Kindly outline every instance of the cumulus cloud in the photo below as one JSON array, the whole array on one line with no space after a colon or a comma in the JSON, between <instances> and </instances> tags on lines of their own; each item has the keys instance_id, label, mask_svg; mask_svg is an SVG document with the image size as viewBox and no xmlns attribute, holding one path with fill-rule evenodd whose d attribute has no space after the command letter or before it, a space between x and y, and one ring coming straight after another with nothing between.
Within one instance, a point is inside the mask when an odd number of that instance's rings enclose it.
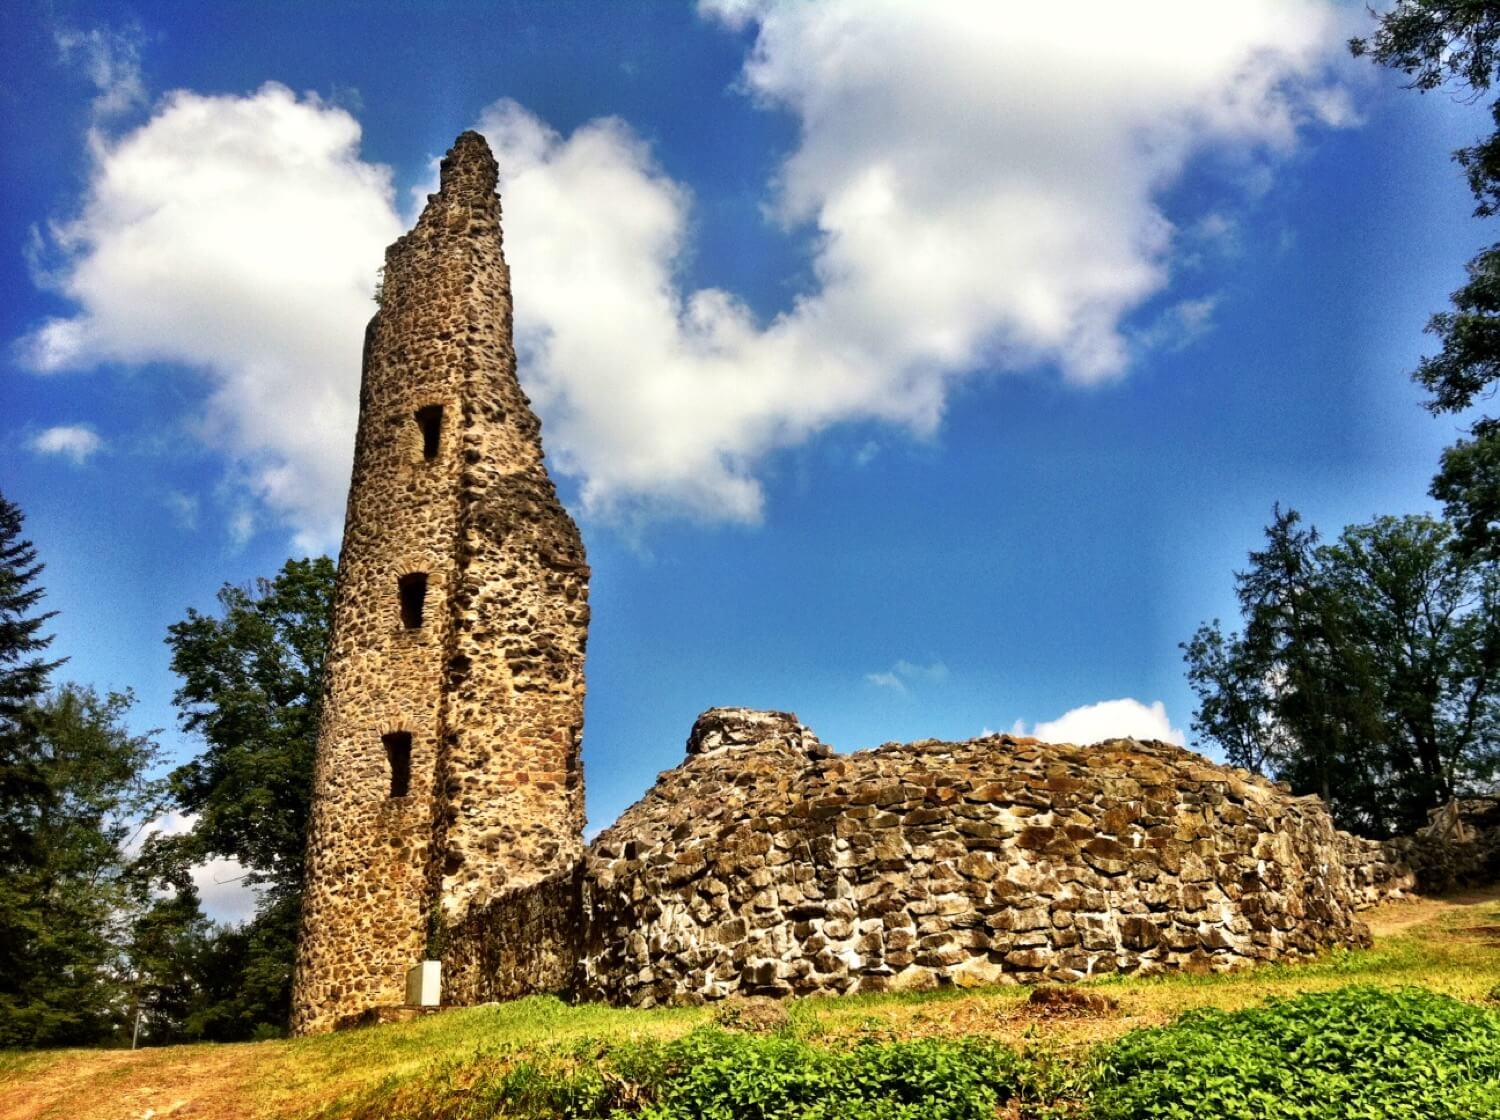
<instances>
[{"instance_id":1,"label":"cumulus cloud","mask_svg":"<svg viewBox=\"0 0 1500 1120\"><path fill-rule=\"evenodd\" d=\"M80 466L103 447L103 441L93 429L84 425L61 425L48 428L32 436L27 445L38 454L61 456L68 459Z\"/></svg>"},{"instance_id":2,"label":"cumulus cloud","mask_svg":"<svg viewBox=\"0 0 1500 1120\"><path fill-rule=\"evenodd\" d=\"M1045 741L1086 745L1109 739L1127 737L1142 740L1158 740L1186 746L1186 737L1181 729L1172 726L1163 702L1157 700L1148 706L1132 698L1105 701L1072 709L1056 719L1038 723L1028 731L1024 721L1016 721L1011 733L1022 736L1029 735Z\"/></svg>"},{"instance_id":3,"label":"cumulus cloud","mask_svg":"<svg viewBox=\"0 0 1500 1120\"><path fill-rule=\"evenodd\" d=\"M928 665L917 664L903 659L898 661L888 670L865 674L865 680L871 685L893 691L904 695L910 693L916 685L923 683L940 683L948 678L949 670L941 660Z\"/></svg>"},{"instance_id":4,"label":"cumulus cloud","mask_svg":"<svg viewBox=\"0 0 1500 1120\"><path fill-rule=\"evenodd\" d=\"M1312 0L1259 0L1226 7L1189 0L1075 5L1065 20L1046 6L705 0L704 17L755 35L739 87L768 111L791 114L800 132L767 195L771 220L810 235L812 288L767 322L733 292L680 283L692 247L692 193L657 165L648 145L622 120L593 120L564 136L513 101L495 102L478 120L501 160L523 379L544 418L548 449L559 469L579 479L586 510L607 517L683 515L754 523L764 511L760 471L766 457L839 422L875 420L925 435L938 426L953 382L978 371L1054 366L1083 386L1120 376L1144 348L1182 345L1209 327L1213 295L1169 292L1178 258L1203 249L1185 231L1207 218L1232 224L1235 199L1215 196L1207 213L1166 214L1161 198L1196 159L1221 158L1259 186L1308 127L1348 124L1349 106L1328 68L1344 54L1337 10ZM347 111L272 84L245 98L172 93L135 132L94 143L96 165L80 213L54 230L55 284L79 308L24 340L31 363L44 372L111 361L184 363L208 373L213 394L198 429L229 452L270 519L290 522L308 548L335 540L347 482L361 333L381 248L401 231L387 171L358 158L359 127ZM1168 300L1144 328L1129 320Z\"/></svg>"},{"instance_id":5,"label":"cumulus cloud","mask_svg":"<svg viewBox=\"0 0 1500 1120\"><path fill-rule=\"evenodd\" d=\"M203 414L190 419L201 437L229 451L248 487L276 516L292 524L305 548L325 547L337 539L351 455L363 327L374 310L371 291L383 249L401 231L388 170L359 159L360 125L347 112L270 83L247 97L207 97L183 91L170 95L145 124L116 140L99 139L89 188L79 213L52 230L55 286L78 305L76 313L44 323L22 341L23 357L42 374L104 363L180 363L206 375L211 391Z\"/></svg>"},{"instance_id":6,"label":"cumulus cloud","mask_svg":"<svg viewBox=\"0 0 1500 1120\"><path fill-rule=\"evenodd\" d=\"M814 229L816 289L764 324L731 291L683 289L675 280L689 246L691 200L622 121L594 121L565 137L511 101L492 105L479 124L500 153L521 346L559 464L583 478L585 503L594 510L664 506L718 519L756 520L764 504L756 466L766 454L837 422L872 418L926 434L939 423L951 382L976 370L1054 364L1078 384L1118 377L1143 347L1184 345L1208 327L1213 297L1178 301L1145 330L1127 331L1124 320L1170 285L1177 233L1158 199L1196 156L1231 149L1252 180L1295 145L1300 129L1347 119L1326 68L1343 50L1334 12L1318 2L1089 4L1066 21L1042 5L704 2L707 16L757 34L742 86L766 108L794 115L801 138L781 168L768 208L783 224Z\"/></svg>"},{"instance_id":7,"label":"cumulus cloud","mask_svg":"<svg viewBox=\"0 0 1500 1120\"><path fill-rule=\"evenodd\" d=\"M218 858L192 868L190 874L192 882L197 890L204 913L213 921L232 924L242 923L253 917L258 903L258 892L245 884L246 869L235 860ZM173 811L143 825L129 845L127 854L135 855L151 835L158 834L169 836L182 834L191 830L197 819L196 814L184 814Z\"/></svg>"}]
</instances>

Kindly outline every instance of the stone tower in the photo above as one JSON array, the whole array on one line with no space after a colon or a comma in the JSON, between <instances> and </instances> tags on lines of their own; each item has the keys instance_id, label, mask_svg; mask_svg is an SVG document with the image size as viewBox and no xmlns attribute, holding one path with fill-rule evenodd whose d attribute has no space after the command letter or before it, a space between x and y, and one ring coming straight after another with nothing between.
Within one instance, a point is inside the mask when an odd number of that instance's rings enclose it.
<instances>
[{"instance_id":1,"label":"stone tower","mask_svg":"<svg viewBox=\"0 0 1500 1120\"><path fill-rule=\"evenodd\" d=\"M481 135L466 131L441 163L441 185L412 230L387 249L379 309L365 336L358 430L324 687L302 921L293 997L293 1030L315 1033L370 1007L403 1003L405 971L442 942L437 932L491 899L574 865L582 853L583 795L581 761L588 574L580 533L558 499L543 462L539 423L517 381L509 275L502 251L496 163Z\"/></svg>"}]
</instances>

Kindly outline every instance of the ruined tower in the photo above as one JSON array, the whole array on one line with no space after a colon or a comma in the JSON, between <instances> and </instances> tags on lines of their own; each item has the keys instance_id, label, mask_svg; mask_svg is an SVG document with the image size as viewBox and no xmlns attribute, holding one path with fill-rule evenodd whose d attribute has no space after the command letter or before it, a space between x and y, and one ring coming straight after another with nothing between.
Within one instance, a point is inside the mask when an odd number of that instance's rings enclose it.
<instances>
[{"instance_id":1,"label":"ruined tower","mask_svg":"<svg viewBox=\"0 0 1500 1120\"><path fill-rule=\"evenodd\" d=\"M441 943L440 930L491 899L573 865L581 855L583 796L581 762L588 575L582 540L544 468L538 421L517 381L509 275L502 251L496 163L481 135L466 131L441 163L440 186L413 229L387 250L378 310L366 332L355 455L324 685L302 923L293 995L293 1027L299 1033L328 1029L344 1016L403 1001L405 971Z\"/></svg>"}]
</instances>

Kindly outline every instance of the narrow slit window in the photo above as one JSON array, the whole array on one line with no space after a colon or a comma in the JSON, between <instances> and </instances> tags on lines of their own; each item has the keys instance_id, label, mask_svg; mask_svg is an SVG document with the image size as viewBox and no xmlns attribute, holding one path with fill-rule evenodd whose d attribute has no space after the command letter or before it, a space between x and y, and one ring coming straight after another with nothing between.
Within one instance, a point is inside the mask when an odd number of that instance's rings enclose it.
<instances>
[{"instance_id":1,"label":"narrow slit window","mask_svg":"<svg viewBox=\"0 0 1500 1120\"><path fill-rule=\"evenodd\" d=\"M392 732L382 737L390 771L390 798L398 798L408 796L410 789L412 735L407 732Z\"/></svg>"},{"instance_id":2,"label":"narrow slit window","mask_svg":"<svg viewBox=\"0 0 1500 1120\"><path fill-rule=\"evenodd\" d=\"M400 577L398 581L398 591L402 624L408 629L417 629L423 625L425 599L427 587L427 573L411 573Z\"/></svg>"},{"instance_id":3,"label":"narrow slit window","mask_svg":"<svg viewBox=\"0 0 1500 1120\"><path fill-rule=\"evenodd\" d=\"M443 411L443 405L430 405L417 410L415 416L422 435L424 460L432 461L437 455L440 445Z\"/></svg>"}]
</instances>

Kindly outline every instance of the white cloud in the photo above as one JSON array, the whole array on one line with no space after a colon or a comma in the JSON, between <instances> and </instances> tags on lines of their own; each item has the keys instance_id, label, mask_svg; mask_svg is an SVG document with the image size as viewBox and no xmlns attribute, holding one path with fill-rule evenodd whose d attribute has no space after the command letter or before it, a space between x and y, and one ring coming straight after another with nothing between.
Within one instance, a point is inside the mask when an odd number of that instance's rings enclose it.
<instances>
[{"instance_id":1,"label":"white cloud","mask_svg":"<svg viewBox=\"0 0 1500 1120\"><path fill-rule=\"evenodd\" d=\"M228 524L228 535L231 548L235 550L243 548L253 537L257 527L253 512L245 508L239 508L231 515Z\"/></svg>"},{"instance_id":2,"label":"white cloud","mask_svg":"<svg viewBox=\"0 0 1500 1120\"><path fill-rule=\"evenodd\" d=\"M170 491L163 500L179 527L187 531L196 531L198 524L200 501L196 496L177 491Z\"/></svg>"},{"instance_id":3,"label":"white cloud","mask_svg":"<svg viewBox=\"0 0 1500 1120\"><path fill-rule=\"evenodd\" d=\"M79 306L74 315L48 322L22 341L23 353L40 373L89 367L105 361L181 363L207 374L211 391L204 412L192 421L201 437L224 448L237 461L249 488L276 516L290 522L304 548L336 543L348 482L363 327L375 308L370 298L383 247L401 232L388 171L358 159L359 124L346 112L270 83L249 97L206 97L182 91L167 97L147 123L118 139L98 141L90 187L77 216L53 229L53 247L63 262L52 270L56 285Z\"/></svg>"},{"instance_id":4,"label":"white cloud","mask_svg":"<svg viewBox=\"0 0 1500 1120\"><path fill-rule=\"evenodd\" d=\"M234 860L216 859L192 868L191 877L199 895L202 908L206 916L215 922L237 924L247 921L254 916L259 900L258 892L244 883L245 869Z\"/></svg>"},{"instance_id":5,"label":"white cloud","mask_svg":"<svg viewBox=\"0 0 1500 1120\"><path fill-rule=\"evenodd\" d=\"M1219 301L1215 295L1193 299L1183 300L1167 308L1147 327L1134 334L1137 344L1164 351L1171 352L1182 350L1201 337L1211 328L1212 317Z\"/></svg>"},{"instance_id":6,"label":"white cloud","mask_svg":"<svg viewBox=\"0 0 1500 1120\"><path fill-rule=\"evenodd\" d=\"M147 97L141 70L140 50L143 38L139 27L133 25L119 31L101 27L92 29L60 28L54 32L54 40L63 63L79 65L98 92L91 108L96 119L111 117L145 104Z\"/></svg>"},{"instance_id":7,"label":"white cloud","mask_svg":"<svg viewBox=\"0 0 1500 1120\"><path fill-rule=\"evenodd\" d=\"M93 429L84 425L61 425L48 428L34 435L28 442L28 446L38 454L57 455L70 459L75 465L81 465L103 448L103 441Z\"/></svg>"},{"instance_id":8,"label":"white cloud","mask_svg":"<svg viewBox=\"0 0 1500 1120\"><path fill-rule=\"evenodd\" d=\"M783 224L812 231L814 289L765 323L732 291L683 288L680 270L692 251L691 192L657 166L648 147L622 120L592 120L565 137L512 101L496 102L479 119L501 162L523 379L542 413L553 462L580 480L587 511L621 518L672 514L754 523L764 507L759 471L766 456L841 421L882 421L921 435L936 430L953 381L978 371L1054 364L1080 385L1119 377L1144 347L1180 344L1207 327L1213 296L1172 300L1153 326L1132 329L1128 318L1167 292L1180 255L1202 250L1164 214L1160 198L1196 159L1233 164L1242 183L1261 185L1310 124L1346 124L1351 114L1327 68L1344 55L1338 11L1312 0L1261 0L1224 7L1191 0L1073 5L1066 20L1045 6L833 0L818 4L716 0L701 5L707 17L755 32L741 87L768 110L792 114L800 132L773 185L766 210ZM79 307L24 340L31 364L44 371L114 362L179 362L207 372L213 393L197 430L227 451L273 520L289 521L306 548L335 541L346 491L362 330L381 249L401 231L387 171L358 159L359 127L348 111L272 84L245 98L172 93L135 132L94 142L96 164L80 214L53 230L54 284ZM1234 197L1206 200L1216 222L1233 222ZM1208 213L1173 215L1187 229Z\"/></svg>"},{"instance_id":9,"label":"white cloud","mask_svg":"<svg viewBox=\"0 0 1500 1120\"><path fill-rule=\"evenodd\" d=\"M213 921L234 924L243 922L253 917L258 901L258 893L244 883L246 869L235 860L219 858L193 867L190 874L205 914ZM127 855L136 855L151 835L158 834L170 836L183 834L191 830L197 819L196 815L172 811L144 825L127 847Z\"/></svg>"},{"instance_id":10,"label":"white cloud","mask_svg":"<svg viewBox=\"0 0 1500 1120\"><path fill-rule=\"evenodd\" d=\"M689 199L622 121L594 121L564 137L511 101L494 104L479 122L500 154L521 346L555 460L584 479L585 504L596 511L673 509L715 519L757 520L764 502L756 467L765 455L837 422L871 418L930 433L940 420L951 381L981 368L1018 368L1053 362L1080 384L1120 376L1134 353L1124 319L1169 286L1176 233L1157 200L1196 156L1232 150L1252 181L1313 122L1339 123L1326 66L1344 51L1335 13L1315 2L1090 4L1065 20L1043 5L836 3L704 3L706 14L757 32L743 87L766 107L794 114L801 138L779 174L770 208L783 223L814 228L816 290L764 324L730 291L682 289L676 277L689 247ZM1206 327L1213 297L1178 302L1153 330L1134 332L1134 347L1183 344Z\"/></svg>"},{"instance_id":11,"label":"white cloud","mask_svg":"<svg viewBox=\"0 0 1500 1120\"><path fill-rule=\"evenodd\" d=\"M887 689L904 695L910 693L916 684L929 683L940 683L948 678L949 670L941 660L928 665L917 664L903 659L896 662L889 670L865 674L865 680L873 686Z\"/></svg>"},{"instance_id":12,"label":"white cloud","mask_svg":"<svg viewBox=\"0 0 1500 1120\"><path fill-rule=\"evenodd\" d=\"M1172 726L1163 702L1157 700L1148 706L1132 698L1105 701L1072 709L1056 719L1039 723L1028 731L1024 721L1017 720L1010 733L1020 736L1030 735L1045 741L1086 745L1114 738L1133 738L1141 740L1158 740L1186 746L1186 737L1182 730Z\"/></svg>"}]
</instances>

